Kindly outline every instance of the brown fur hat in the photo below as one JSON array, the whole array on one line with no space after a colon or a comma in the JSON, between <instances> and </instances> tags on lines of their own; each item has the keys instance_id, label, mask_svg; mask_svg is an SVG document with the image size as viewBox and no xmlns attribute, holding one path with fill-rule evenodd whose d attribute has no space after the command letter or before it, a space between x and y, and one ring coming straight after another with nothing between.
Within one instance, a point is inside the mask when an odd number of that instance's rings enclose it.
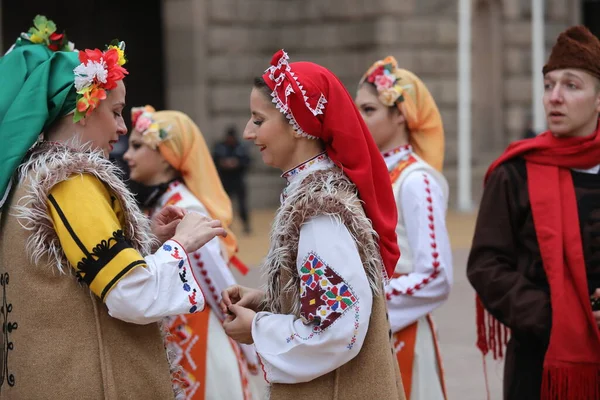
<instances>
[{"instance_id":1,"label":"brown fur hat","mask_svg":"<svg viewBox=\"0 0 600 400\"><path fill-rule=\"evenodd\" d=\"M584 26L579 25L571 27L559 35L550 55L547 63L543 68L543 75L553 70L570 68L581 69L600 79L600 40L595 36Z\"/></svg>"}]
</instances>

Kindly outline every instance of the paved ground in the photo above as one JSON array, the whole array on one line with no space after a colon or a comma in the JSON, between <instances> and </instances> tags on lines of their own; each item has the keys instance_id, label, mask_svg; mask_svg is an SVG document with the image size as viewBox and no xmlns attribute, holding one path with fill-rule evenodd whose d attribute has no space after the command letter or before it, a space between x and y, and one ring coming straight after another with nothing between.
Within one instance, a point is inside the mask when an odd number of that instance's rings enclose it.
<instances>
[{"instance_id":1,"label":"paved ground","mask_svg":"<svg viewBox=\"0 0 600 400\"><path fill-rule=\"evenodd\" d=\"M472 237L476 214L465 214L449 213L447 222L453 249L454 267L454 283L452 292L448 302L434 313L439 332L440 345L443 358L449 400L484 400L486 396L482 357L474 345L475 341L475 312L474 301L475 295L465 276L466 261ZM268 250L268 234L275 210L255 210L252 215L253 233L247 236L239 234L240 244L240 258L253 267L247 276L237 276L241 284L256 287L260 285L261 277L258 266ZM501 399L502 373L502 365L489 360L487 364L491 399L496 400ZM235 232L241 232L238 226L234 226Z\"/></svg>"}]
</instances>

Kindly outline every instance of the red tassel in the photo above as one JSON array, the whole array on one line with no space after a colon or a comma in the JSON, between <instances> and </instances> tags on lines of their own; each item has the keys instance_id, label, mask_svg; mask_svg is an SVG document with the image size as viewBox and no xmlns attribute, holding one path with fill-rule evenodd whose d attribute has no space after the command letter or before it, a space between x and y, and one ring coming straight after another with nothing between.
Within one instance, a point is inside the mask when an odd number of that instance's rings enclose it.
<instances>
[{"instance_id":1,"label":"red tassel","mask_svg":"<svg viewBox=\"0 0 600 400\"><path fill-rule=\"evenodd\" d=\"M575 366L565 366L553 367L545 366L543 374L541 392L541 400L569 399L570 400L585 400L600 399L600 367L597 365L577 365Z\"/></svg>"},{"instance_id":2,"label":"red tassel","mask_svg":"<svg viewBox=\"0 0 600 400\"><path fill-rule=\"evenodd\" d=\"M249 268L236 256L234 256L230 258L230 262L242 275L246 275L249 271Z\"/></svg>"},{"instance_id":3,"label":"red tassel","mask_svg":"<svg viewBox=\"0 0 600 400\"><path fill-rule=\"evenodd\" d=\"M484 356L491 352L495 361L503 358L505 353L505 348L508 342L509 336L509 329L503 325L490 314L485 309L479 297L477 295L476 302L477 343L477 346Z\"/></svg>"}]
</instances>

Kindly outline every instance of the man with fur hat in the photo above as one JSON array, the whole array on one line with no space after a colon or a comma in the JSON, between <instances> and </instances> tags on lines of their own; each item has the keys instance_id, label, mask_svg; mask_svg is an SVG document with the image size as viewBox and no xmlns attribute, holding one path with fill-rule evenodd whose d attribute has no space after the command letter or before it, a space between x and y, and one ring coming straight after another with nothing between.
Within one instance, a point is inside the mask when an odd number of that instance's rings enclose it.
<instances>
[{"instance_id":1,"label":"man with fur hat","mask_svg":"<svg viewBox=\"0 0 600 400\"><path fill-rule=\"evenodd\" d=\"M532 139L515 142L489 167L467 269L468 278L479 296L477 309L478 346L484 354L490 351L497 357L503 357L503 347L507 343L504 383L504 399L557 399L586 400L600 398L600 315L592 304L600 292L600 130L598 122L600 110L600 41L583 26L575 26L561 33L543 70L545 88L543 100L549 130Z\"/></svg>"}]
</instances>

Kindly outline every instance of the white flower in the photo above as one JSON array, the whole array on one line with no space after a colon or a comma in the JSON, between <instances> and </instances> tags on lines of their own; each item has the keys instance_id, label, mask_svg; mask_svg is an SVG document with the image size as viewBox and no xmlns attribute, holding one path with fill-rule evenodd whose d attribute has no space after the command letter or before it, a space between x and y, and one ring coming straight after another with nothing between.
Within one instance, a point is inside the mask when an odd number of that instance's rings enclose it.
<instances>
[{"instance_id":1,"label":"white flower","mask_svg":"<svg viewBox=\"0 0 600 400\"><path fill-rule=\"evenodd\" d=\"M106 83L108 71L107 72L106 66L102 59L100 63L93 61L88 62L87 65L83 63L78 66L74 69L75 79L75 87L77 91L79 91L86 87L90 86L94 81L94 79L102 83Z\"/></svg>"}]
</instances>

